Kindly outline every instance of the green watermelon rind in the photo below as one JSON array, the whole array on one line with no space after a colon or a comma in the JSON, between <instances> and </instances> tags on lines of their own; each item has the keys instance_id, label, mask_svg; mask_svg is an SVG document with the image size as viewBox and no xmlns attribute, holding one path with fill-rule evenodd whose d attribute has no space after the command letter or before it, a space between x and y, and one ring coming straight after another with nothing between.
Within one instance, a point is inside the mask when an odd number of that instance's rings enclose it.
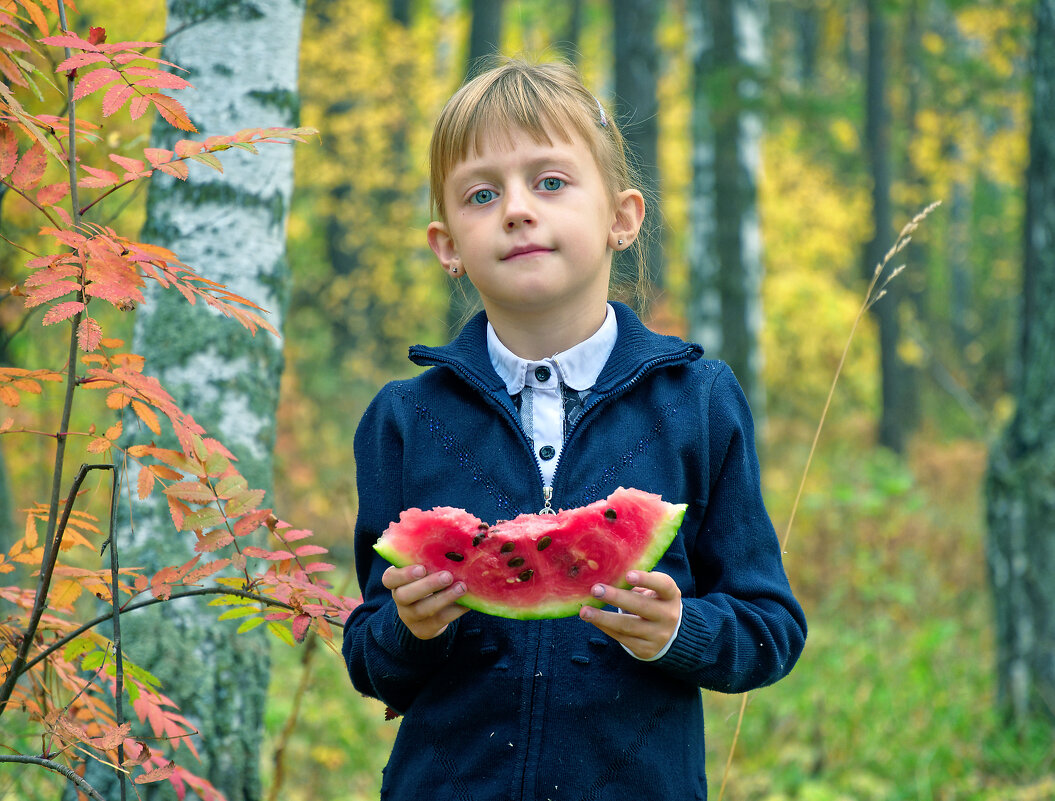
<instances>
[{"instance_id":1,"label":"green watermelon rind","mask_svg":"<svg viewBox=\"0 0 1055 801\"><path fill-rule=\"evenodd\" d=\"M470 593L466 593L456 601L460 605L489 615L519 620L549 619L576 616L581 608L587 605L600 608L606 605L606 601L587 595L562 599L526 607L513 606L483 599ZM642 572L650 572L663 556L678 533L687 508L687 504L673 504L662 502L665 508L663 519L650 531L650 545L624 573L634 570ZM374 544L374 550L385 559L397 567L405 567L415 562L382 539ZM629 588L630 584L624 581L614 586Z\"/></svg>"}]
</instances>

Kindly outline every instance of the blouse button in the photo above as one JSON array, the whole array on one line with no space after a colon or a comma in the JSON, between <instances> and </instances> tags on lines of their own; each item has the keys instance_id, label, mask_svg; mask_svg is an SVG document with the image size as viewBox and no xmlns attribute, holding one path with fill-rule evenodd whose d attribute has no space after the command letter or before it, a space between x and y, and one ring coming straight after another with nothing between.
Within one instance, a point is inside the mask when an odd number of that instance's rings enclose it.
<instances>
[{"instance_id":1,"label":"blouse button","mask_svg":"<svg viewBox=\"0 0 1055 801\"><path fill-rule=\"evenodd\" d=\"M556 454L555 448L551 446L547 445L540 448L539 453L539 457L543 460L547 461L553 459Z\"/></svg>"},{"instance_id":2,"label":"blouse button","mask_svg":"<svg viewBox=\"0 0 1055 801\"><path fill-rule=\"evenodd\" d=\"M551 373L550 369L545 366L540 366L535 369L534 374L535 378L541 383L544 383L549 380Z\"/></svg>"}]
</instances>

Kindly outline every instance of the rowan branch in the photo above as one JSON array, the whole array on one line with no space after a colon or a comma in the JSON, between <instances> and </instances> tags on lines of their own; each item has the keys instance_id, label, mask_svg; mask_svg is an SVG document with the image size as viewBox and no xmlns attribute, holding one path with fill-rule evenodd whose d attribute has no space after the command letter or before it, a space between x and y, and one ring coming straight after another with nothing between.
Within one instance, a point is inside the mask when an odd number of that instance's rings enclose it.
<instances>
[{"instance_id":1,"label":"rowan branch","mask_svg":"<svg viewBox=\"0 0 1055 801\"><path fill-rule=\"evenodd\" d=\"M16 755L0 755L0 763L7 762L37 765L62 775L82 792L86 793L94 801L107 801L91 785L73 770L62 764L43 757Z\"/></svg>"}]
</instances>

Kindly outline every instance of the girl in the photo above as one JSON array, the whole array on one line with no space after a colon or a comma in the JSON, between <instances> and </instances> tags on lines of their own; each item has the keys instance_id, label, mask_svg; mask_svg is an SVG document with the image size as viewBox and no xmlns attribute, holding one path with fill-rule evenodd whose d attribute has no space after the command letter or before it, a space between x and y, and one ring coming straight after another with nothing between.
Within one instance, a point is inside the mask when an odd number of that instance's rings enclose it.
<instances>
[{"instance_id":1,"label":"girl","mask_svg":"<svg viewBox=\"0 0 1055 801\"><path fill-rule=\"evenodd\" d=\"M364 599L346 623L343 650L354 686L405 715L382 783L382 798L404 801L706 799L701 687L734 694L772 683L789 672L805 643L805 619L785 577L778 542L761 498L751 416L742 391L726 365L702 358L701 347L648 331L628 307L607 300L612 252L628 248L638 235L644 214L643 194L632 187L621 136L602 106L566 66L509 62L473 79L455 94L439 116L431 147L431 188L437 219L428 226L428 242L447 274L473 282L485 307L447 347L412 347L411 360L430 369L413 379L387 384L365 412L355 438L359 508L355 537L356 568ZM489 523L531 511L582 506L622 486L635 487L689 506L680 531L654 572L629 572L630 591L598 584L592 592L609 605L603 610L585 606L577 618L516 622L469 611L455 602L466 588L446 571L427 574L423 566L391 567L371 549L382 531L408 507L461 506Z\"/></svg>"}]
</instances>

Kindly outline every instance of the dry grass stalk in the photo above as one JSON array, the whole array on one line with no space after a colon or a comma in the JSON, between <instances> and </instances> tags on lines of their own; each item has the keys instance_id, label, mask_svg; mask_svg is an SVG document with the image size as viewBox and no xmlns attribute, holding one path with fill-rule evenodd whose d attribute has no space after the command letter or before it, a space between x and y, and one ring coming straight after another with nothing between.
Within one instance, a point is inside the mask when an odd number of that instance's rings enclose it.
<instances>
[{"instance_id":1,"label":"dry grass stalk","mask_svg":"<svg viewBox=\"0 0 1055 801\"><path fill-rule=\"evenodd\" d=\"M886 293L886 286L906 268L903 264L886 273L891 260L910 243L912 235L923 221L942 201L935 201L914 216L901 230L894 244L877 265L850 331L830 386L828 394L819 419L781 543L781 548L785 553L806 481L828 413L837 383L840 377L851 345L859 325L864 316ZM747 705L748 693L743 693L738 718L717 799L722 801L729 776Z\"/></svg>"}]
</instances>

